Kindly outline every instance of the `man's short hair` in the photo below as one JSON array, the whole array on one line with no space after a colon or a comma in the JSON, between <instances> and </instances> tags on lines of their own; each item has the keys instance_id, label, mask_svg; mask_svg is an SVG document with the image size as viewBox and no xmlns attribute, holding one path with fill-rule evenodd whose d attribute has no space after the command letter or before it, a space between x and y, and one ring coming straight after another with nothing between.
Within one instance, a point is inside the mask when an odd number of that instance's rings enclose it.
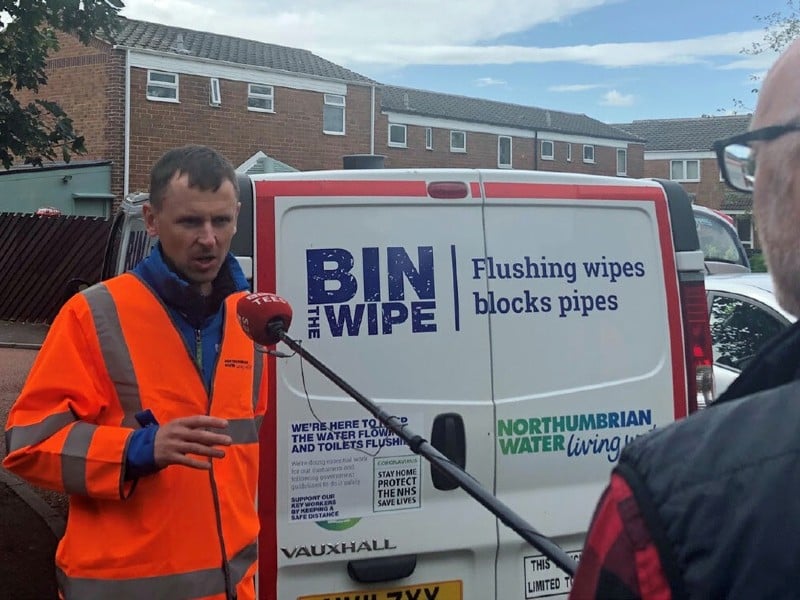
<instances>
[{"instance_id":1,"label":"man's short hair","mask_svg":"<svg viewBox=\"0 0 800 600\"><path fill-rule=\"evenodd\" d=\"M160 210L167 189L174 176L188 175L188 187L197 188L204 191L217 191L226 179L233 184L238 199L239 189L236 173L230 162L214 149L204 145L186 145L166 152L151 169L149 200L155 210Z\"/></svg>"}]
</instances>

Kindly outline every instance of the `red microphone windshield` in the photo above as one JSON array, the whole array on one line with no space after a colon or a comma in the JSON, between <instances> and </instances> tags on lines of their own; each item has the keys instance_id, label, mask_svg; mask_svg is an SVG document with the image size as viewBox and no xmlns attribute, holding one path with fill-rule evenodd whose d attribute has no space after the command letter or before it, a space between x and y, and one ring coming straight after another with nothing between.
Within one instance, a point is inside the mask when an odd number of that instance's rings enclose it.
<instances>
[{"instance_id":1,"label":"red microphone windshield","mask_svg":"<svg viewBox=\"0 0 800 600\"><path fill-rule=\"evenodd\" d=\"M262 292L247 294L237 301L237 314L239 322L246 335L252 339L258 344L268 346L277 343L280 339L272 326L279 325L284 331L288 329L292 319L292 309L289 303L278 295Z\"/></svg>"}]
</instances>

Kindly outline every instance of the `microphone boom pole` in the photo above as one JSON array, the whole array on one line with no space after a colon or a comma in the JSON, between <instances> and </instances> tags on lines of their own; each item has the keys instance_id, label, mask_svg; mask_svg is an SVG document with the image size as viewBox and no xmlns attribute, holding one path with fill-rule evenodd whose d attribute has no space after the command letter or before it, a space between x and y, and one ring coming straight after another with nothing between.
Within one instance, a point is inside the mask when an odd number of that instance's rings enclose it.
<instances>
[{"instance_id":1,"label":"microphone boom pole","mask_svg":"<svg viewBox=\"0 0 800 600\"><path fill-rule=\"evenodd\" d=\"M267 327L273 335L310 363L327 378L354 399L381 422L384 426L403 440L413 452L426 458L432 466L450 476L466 492L496 516L503 523L514 531L569 575L574 577L577 564L566 552L551 540L539 532L482 486L479 482L440 452L426 440L412 431L396 417L391 415L356 390L301 345L286 333L283 321L275 320L268 323Z\"/></svg>"}]
</instances>

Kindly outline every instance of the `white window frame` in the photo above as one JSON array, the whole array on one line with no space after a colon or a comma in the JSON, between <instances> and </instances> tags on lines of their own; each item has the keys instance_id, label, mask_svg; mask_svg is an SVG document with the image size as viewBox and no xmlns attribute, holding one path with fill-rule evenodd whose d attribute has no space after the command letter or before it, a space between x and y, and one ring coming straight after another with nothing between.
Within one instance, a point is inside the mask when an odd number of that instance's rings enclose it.
<instances>
[{"instance_id":1,"label":"white window frame","mask_svg":"<svg viewBox=\"0 0 800 600\"><path fill-rule=\"evenodd\" d=\"M248 83L248 102L247 107L248 111L270 113L274 113L274 87L266 84L252 83ZM269 104L268 108L257 106L250 106L250 100L261 101L265 101ZM269 93L262 91L254 91L253 87L264 89L264 90L269 89Z\"/></svg>"},{"instance_id":2,"label":"white window frame","mask_svg":"<svg viewBox=\"0 0 800 600\"><path fill-rule=\"evenodd\" d=\"M467 153L467 135L466 131L460 130L450 130L450 153ZM462 135L464 141L462 147L454 146L454 135L458 134Z\"/></svg>"},{"instance_id":3,"label":"white window frame","mask_svg":"<svg viewBox=\"0 0 800 600\"><path fill-rule=\"evenodd\" d=\"M555 142L551 140L540 140L540 158L543 160L554 160L555 156ZM545 151L546 144L549 145L549 153Z\"/></svg>"},{"instance_id":4,"label":"white window frame","mask_svg":"<svg viewBox=\"0 0 800 600\"><path fill-rule=\"evenodd\" d=\"M697 182L701 181L701 161L698 159L674 159L669 161L669 179L674 181L685 182ZM688 178L687 174L688 170L687 167L689 163L697 163L697 178ZM673 179L673 164L682 162L682 177L676 178Z\"/></svg>"},{"instance_id":5,"label":"white window frame","mask_svg":"<svg viewBox=\"0 0 800 600\"><path fill-rule=\"evenodd\" d=\"M618 176L627 176L627 149L623 148L617 148L616 153L616 170ZM622 167L620 170L620 157L622 157Z\"/></svg>"},{"instance_id":6,"label":"white window frame","mask_svg":"<svg viewBox=\"0 0 800 600\"><path fill-rule=\"evenodd\" d=\"M740 234L739 237L743 246L747 248L753 248L753 240L755 236L755 233L752 213L747 211L724 211L730 216L734 218L734 227L737 231L737 236L740 230L739 217L747 217L749 221L749 239L742 238Z\"/></svg>"},{"instance_id":7,"label":"white window frame","mask_svg":"<svg viewBox=\"0 0 800 600\"><path fill-rule=\"evenodd\" d=\"M345 135L346 111L346 99L344 95L332 94L324 94L323 100L324 104L323 111L323 133L330 135ZM342 118L341 119L341 131L329 129L326 129L325 118L325 107L329 107L341 109Z\"/></svg>"},{"instance_id":8,"label":"white window frame","mask_svg":"<svg viewBox=\"0 0 800 600\"><path fill-rule=\"evenodd\" d=\"M497 157L497 164L498 168L513 168L513 138L509 136L498 136ZM501 163L501 145L504 140L508 140L508 163Z\"/></svg>"},{"instance_id":9,"label":"white window frame","mask_svg":"<svg viewBox=\"0 0 800 600\"><path fill-rule=\"evenodd\" d=\"M407 148L407 128L405 124L389 123L388 126L388 146L398 148ZM392 134L393 130L402 131L402 142L394 141L392 139Z\"/></svg>"},{"instance_id":10,"label":"white window frame","mask_svg":"<svg viewBox=\"0 0 800 600\"><path fill-rule=\"evenodd\" d=\"M583 147L583 162L591 164L595 163L595 149L594 145L587 145L586 143ZM588 159L587 157L587 150L589 150L591 155Z\"/></svg>"},{"instance_id":11,"label":"white window frame","mask_svg":"<svg viewBox=\"0 0 800 600\"><path fill-rule=\"evenodd\" d=\"M427 127L425 131L425 146L426 150L433 150L433 130L431 127Z\"/></svg>"},{"instance_id":12,"label":"white window frame","mask_svg":"<svg viewBox=\"0 0 800 600\"><path fill-rule=\"evenodd\" d=\"M566 161L571 163L572 159L572 144L569 142L567 142L566 147L567 150L566 155Z\"/></svg>"},{"instance_id":13,"label":"white window frame","mask_svg":"<svg viewBox=\"0 0 800 600\"><path fill-rule=\"evenodd\" d=\"M175 73L153 70L148 70L147 75L146 96L147 100L163 102L179 103L179 75ZM174 90L175 98L150 95L150 88L160 88L166 90ZM156 81L152 79L152 75L163 75L174 77L174 82L160 81Z\"/></svg>"},{"instance_id":14,"label":"white window frame","mask_svg":"<svg viewBox=\"0 0 800 600\"><path fill-rule=\"evenodd\" d=\"M210 78L210 97L209 102L211 106L221 106L221 96L220 83L218 78Z\"/></svg>"}]
</instances>

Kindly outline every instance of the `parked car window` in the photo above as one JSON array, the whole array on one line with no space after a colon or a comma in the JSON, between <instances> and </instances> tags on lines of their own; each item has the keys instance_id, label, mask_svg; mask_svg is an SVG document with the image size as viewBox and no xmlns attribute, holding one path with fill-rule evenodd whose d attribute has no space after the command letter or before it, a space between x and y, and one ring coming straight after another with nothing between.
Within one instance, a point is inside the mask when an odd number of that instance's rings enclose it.
<instances>
[{"instance_id":1,"label":"parked car window","mask_svg":"<svg viewBox=\"0 0 800 600\"><path fill-rule=\"evenodd\" d=\"M710 209L695 205L693 209L700 246L703 252L708 272L714 273L750 271L749 261L744 247L733 225L728 222L721 216Z\"/></svg>"},{"instance_id":2,"label":"parked car window","mask_svg":"<svg viewBox=\"0 0 800 600\"><path fill-rule=\"evenodd\" d=\"M784 329L786 324L766 307L743 297L735 295L716 295L711 300L710 321L714 362L739 370L743 369L747 362L761 350L765 343Z\"/></svg>"}]
</instances>

